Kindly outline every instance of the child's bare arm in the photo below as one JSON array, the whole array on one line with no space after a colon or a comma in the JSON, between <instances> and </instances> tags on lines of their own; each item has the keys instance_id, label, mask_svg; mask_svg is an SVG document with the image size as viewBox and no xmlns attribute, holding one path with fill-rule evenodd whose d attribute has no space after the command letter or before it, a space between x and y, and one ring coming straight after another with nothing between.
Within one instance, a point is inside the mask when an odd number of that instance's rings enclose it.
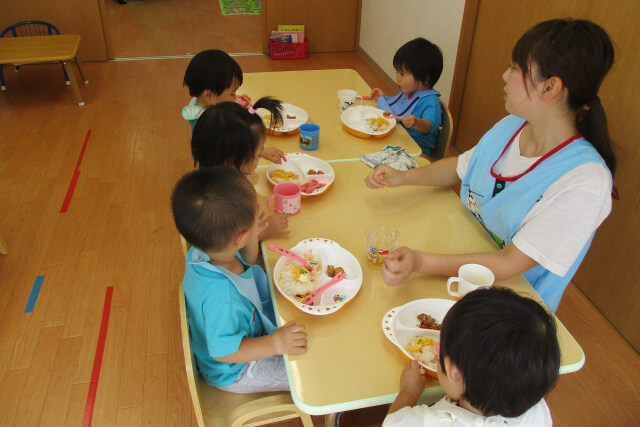
<instances>
[{"instance_id":1,"label":"child's bare arm","mask_svg":"<svg viewBox=\"0 0 640 427\"><path fill-rule=\"evenodd\" d=\"M279 328L273 334L254 338L245 337L242 341L239 348L236 352L226 356L214 358L218 361L228 363L244 363L269 357L282 354L296 354L306 352L307 339L304 325L298 325L295 321L291 321Z\"/></svg>"},{"instance_id":2,"label":"child's bare arm","mask_svg":"<svg viewBox=\"0 0 640 427\"><path fill-rule=\"evenodd\" d=\"M428 133L432 130L432 125L429 120L420 118L412 115L408 115L403 117L402 122L407 128L413 128L422 133Z\"/></svg>"},{"instance_id":3,"label":"child's bare arm","mask_svg":"<svg viewBox=\"0 0 640 427\"><path fill-rule=\"evenodd\" d=\"M411 362L407 362L401 376L400 383L400 391L390 408L388 414L393 413L407 406L415 406L425 386L426 378L420 371L420 366L414 359Z\"/></svg>"}]
</instances>

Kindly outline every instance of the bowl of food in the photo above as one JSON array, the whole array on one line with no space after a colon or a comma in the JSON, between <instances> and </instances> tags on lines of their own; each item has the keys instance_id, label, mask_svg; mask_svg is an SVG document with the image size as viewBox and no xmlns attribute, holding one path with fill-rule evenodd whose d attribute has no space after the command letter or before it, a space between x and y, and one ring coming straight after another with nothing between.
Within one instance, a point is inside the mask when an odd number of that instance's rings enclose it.
<instances>
[{"instance_id":1,"label":"bowl of food","mask_svg":"<svg viewBox=\"0 0 640 427\"><path fill-rule=\"evenodd\" d=\"M290 303L303 312L314 315L325 315L333 313L341 309L357 295L362 285L362 269L356 258L348 251L332 240L321 238L309 238L300 242L289 250L305 259L312 270L307 270L294 260L283 256L277 261L273 271L273 281L276 288ZM310 305L301 302L319 287L328 282L341 271L346 274L345 278L325 291Z\"/></svg>"},{"instance_id":2,"label":"bowl of food","mask_svg":"<svg viewBox=\"0 0 640 427\"><path fill-rule=\"evenodd\" d=\"M341 120L344 128L348 133L361 138L366 138L375 137L380 138L388 136L392 132L396 125L396 120L385 118L383 110L370 106L354 106L344 111L341 116Z\"/></svg>"},{"instance_id":3,"label":"bowl of food","mask_svg":"<svg viewBox=\"0 0 640 427\"><path fill-rule=\"evenodd\" d=\"M299 107L288 103L282 103L282 115L283 123L272 127L271 122L272 117L270 112L267 109L259 108L255 111L261 118L267 130L267 133L271 135L290 135L298 133L300 126L308 121L308 115L306 111Z\"/></svg>"},{"instance_id":4,"label":"bowl of food","mask_svg":"<svg viewBox=\"0 0 640 427\"><path fill-rule=\"evenodd\" d=\"M326 162L316 157L311 156L305 153L285 153L287 161L280 164L271 164L267 169L267 179L273 186L283 182L293 182L301 186L302 196L306 197L320 195L327 191L334 181L335 175L333 168Z\"/></svg>"},{"instance_id":5,"label":"bowl of food","mask_svg":"<svg viewBox=\"0 0 640 427\"><path fill-rule=\"evenodd\" d=\"M406 359L416 360L424 369L427 374L433 377L437 377L437 365L439 361L440 326L447 312L456 301L444 299L420 299L408 303L402 306L391 309L382 318L382 330L385 335L400 351Z\"/></svg>"}]
</instances>

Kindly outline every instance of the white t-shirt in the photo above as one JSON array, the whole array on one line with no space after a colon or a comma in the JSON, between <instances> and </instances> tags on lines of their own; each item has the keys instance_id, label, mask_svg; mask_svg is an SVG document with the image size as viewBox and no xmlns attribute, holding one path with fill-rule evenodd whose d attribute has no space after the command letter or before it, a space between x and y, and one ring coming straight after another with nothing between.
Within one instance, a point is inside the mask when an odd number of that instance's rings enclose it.
<instances>
[{"instance_id":1,"label":"white t-shirt","mask_svg":"<svg viewBox=\"0 0 640 427\"><path fill-rule=\"evenodd\" d=\"M612 182L610 173L605 166L595 163L587 163L574 168L548 187L540 201L535 204L526 216L512 240L513 244L521 251L548 270L557 275L564 276L573 264L592 234L610 213L612 203L611 196ZM520 156L519 134L495 167L495 172L503 176L512 176L520 174L530 167L540 157L532 158ZM474 148L458 156L457 173L462 180L467 171Z\"/></svg>"},{"instance_id":2,"label":"white t-shirt","mask_svg":"<svg viewBox=\"0 0 640 427\"><path fill-rule=\"evenodd\" d=\"M505 427L544 427L553 425L549 409L543 399L519 417L513 418L506 418L498 415L486 417L470 412L458 406L447 397L445 397L430 407L426 405L420 405L412 407L405 407L387 416L384 421L383 427L461 426L478 427L482 426Z\"/></svg>"}]
</instances>

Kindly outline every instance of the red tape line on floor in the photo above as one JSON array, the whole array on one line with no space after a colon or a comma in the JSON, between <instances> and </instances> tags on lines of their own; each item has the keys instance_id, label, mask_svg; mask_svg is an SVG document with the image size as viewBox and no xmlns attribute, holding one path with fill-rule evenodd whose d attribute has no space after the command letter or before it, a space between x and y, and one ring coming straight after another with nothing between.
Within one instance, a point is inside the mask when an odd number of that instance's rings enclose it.
<instances>
[{"instance_id":1,"label":"red tape line on floor","mask_svg":"<svg viewBox=\"0 0 640 427\"><path fill-rule=\"evenodd\" d=\"M111 286L106 288L106 292L101 323L94 361L89 389L86 402L84 414L83 427L89 427L92 423L92 417L102 362L106 338L109 320L111 303L113 291L113 286Z\"/></svg>"},{"instance_id":2,"label":"red tape line on floor","mask_svg":"<svg viewBox=\"0 0 640 427\"><path fill-rule=\"evenodd\" d=\"M81 151L79 155L69 187L60 210L60 213L66 213L68 209L72 197L79 177L80 172L80 168L90 135L91 135L91 130L88 130Z\"/></svg>"}]
</instances>

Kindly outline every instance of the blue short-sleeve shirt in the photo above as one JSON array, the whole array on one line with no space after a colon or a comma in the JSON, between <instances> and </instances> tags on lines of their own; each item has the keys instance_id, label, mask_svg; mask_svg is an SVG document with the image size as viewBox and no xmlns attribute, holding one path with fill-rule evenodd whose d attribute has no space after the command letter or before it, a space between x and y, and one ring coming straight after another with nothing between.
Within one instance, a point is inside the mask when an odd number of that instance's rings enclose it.
<instances>
[{"instance_id":1,"label":"blue short-sleeve shirt","mask_svg":"<svg viewBox=\"0 0 640 427\"><path fill-rule=\"evenodd\" d=\"M187 255L187 262L184 280L184 285L192 346L200 372L208 384L215 386L225 386L233 383L246 364L242 363L227 363L216 361L215 357L223 357L236 352L245 337L257 337L265 335L265 330L254 305L246 298L239 293L233 283L221 273L207 268L207 262L199 261L203 253L196 248L192 248ZM245 272L238 276L250 280L253 274L251 269L238 252L237 257L245 267Z\"/></svg>"}]
</instances>

